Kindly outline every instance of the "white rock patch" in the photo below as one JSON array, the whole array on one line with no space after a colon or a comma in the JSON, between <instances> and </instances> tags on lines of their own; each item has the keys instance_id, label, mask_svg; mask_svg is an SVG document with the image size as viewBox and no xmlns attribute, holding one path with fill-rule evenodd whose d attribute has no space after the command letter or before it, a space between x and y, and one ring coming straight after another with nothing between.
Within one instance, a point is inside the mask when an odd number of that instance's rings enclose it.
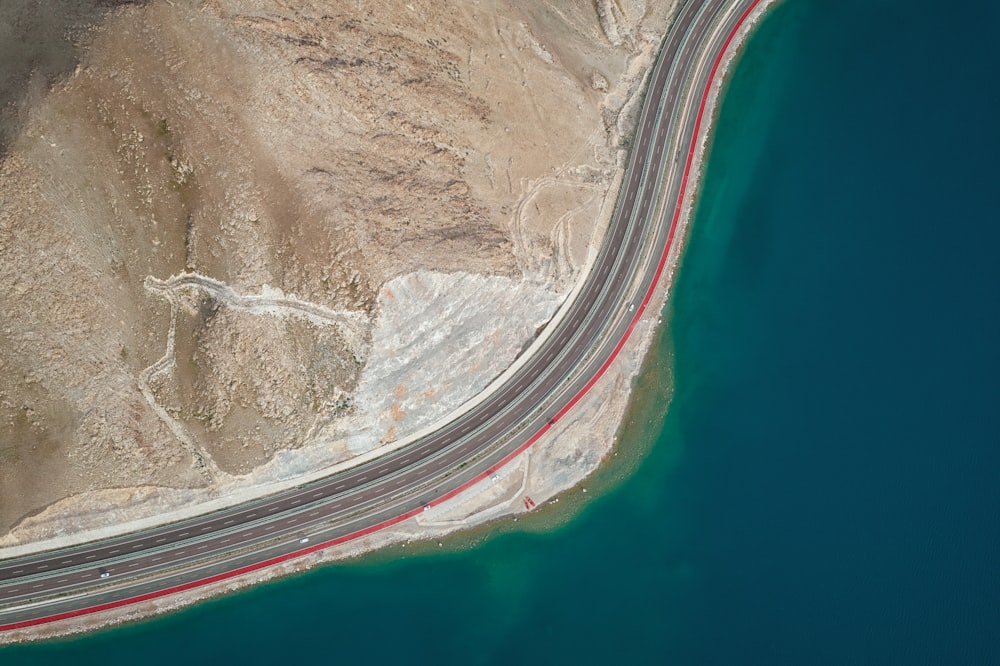
<instances>
[{"instance_id":1,"label":"white rock patch","mask_svg":"<svg viewBox=\"0 0 1000 666\"><path fill-rule=\"evenodd\" d=\"M346 436L349 450L359 455L383 443L399 440L442 417L486 387L497 376L510 366L554 313L565 295L554 291L544 283L462 273L447 274L422 271L395 278L384 286L379 297L379 309L373 333L371 354L362 373L351 416L337 428Z\"/></svg>"}]
</instances>

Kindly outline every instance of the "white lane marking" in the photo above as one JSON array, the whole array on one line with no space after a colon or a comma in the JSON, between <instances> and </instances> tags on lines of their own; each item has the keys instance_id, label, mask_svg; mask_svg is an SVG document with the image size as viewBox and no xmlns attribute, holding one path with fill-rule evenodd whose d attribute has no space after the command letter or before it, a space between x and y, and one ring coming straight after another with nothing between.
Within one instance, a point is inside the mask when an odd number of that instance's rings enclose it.
<instances>
[{"instance_id":1,"label":"white lane marking","mask_svg":"<svg viewBox=\"0 0 1000 666\"><path fill-rule=\"evenodd\" d=\"M161 543L165 542L165 539L161 538L156 541L156 543ZM634 198L633 195L635 193L630 192L628 198L630 200ZM323 494L319 492L312 495L317 498ZM93 559L97 556L89 555L85 559ZM234 521L230 520L225 523L225 525L231 525ZM141 547L141 544L135 544L132 549ZM674 81L672 88L676 88L678 82ZM186 532L179 535L182 537L187 535L190 533ZM405 482L402 480L397 480L397 485ZM113 554L120 552L120 550L115 550L110 552ZM644 148L648 142L644 140L642 144ZM465 432L469 430L471 426L467 426L463 432ZM203 545L198 548L201 549L207 548L207 545ZM644 204L648 205L649 197L647 197ZM657 153L658 155L662 147L657 147ZM560 340L563 341L566 339L565 333ZM602 273L607 273L607 268L606 265ZM343 488L345 484L342 484L335 489ZM298 504L302 500L297 500L292 504ZM546 358L551 358L553 354L551 352ZM257 514L251 514L247 517L255 517ZM65 564L70 562L73 560L67 560L62 563ZM157 561L163 558L154 558L153 561ZM363 477L361 481L367 480L368 477ZM690 50L690 48L685 51L685 56ZM41 568L41 569L48 568L44 565L40 567ZM20 570L13 573L20 573L24 570ZM209 527L206 527L201 530L206 531ZM225 543L229 541L228 539L221 541ZM314 512L309 515L314 515L319 512ZM265 529L273 529L273 527L269 527ZM251 534L249 532L243 535ZM646 125L650 126L651 122ZM409 463L409 460L405 461ZM293 520L288 522L294 522ZM277 509L272 509L273 511ZM35 587L41 586L39 585Z\"/></svg>"}]
</instances>

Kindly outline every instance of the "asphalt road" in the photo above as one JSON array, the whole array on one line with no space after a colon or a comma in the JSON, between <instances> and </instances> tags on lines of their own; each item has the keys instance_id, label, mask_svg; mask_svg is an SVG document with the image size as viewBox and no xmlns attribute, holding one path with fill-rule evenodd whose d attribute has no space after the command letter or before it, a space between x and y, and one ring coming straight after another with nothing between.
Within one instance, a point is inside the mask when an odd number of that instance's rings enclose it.
<instances>
[{"instance_id":1,"label":"asphalt road","mask_svg":"<svg viewBox=\"0 0 1000 666\"><path fill-rule=\"evenodd\" d=\"M691 0L683 6L666 39L649 84L617 206L605 242L588 280L568 313L527 363L492 395L470 411L424 439L371 462L306 485L225 510L143 532L0 562L0 631L86 614L202 585L338 543L403 520L452 495L472 481L486 477L536 439L568 411L614 358L648 301L672 243L681 194L688 180L694 136L701 123L699 105L719 55L736 27L760 0Z\"/></svg>"}]
</instances>

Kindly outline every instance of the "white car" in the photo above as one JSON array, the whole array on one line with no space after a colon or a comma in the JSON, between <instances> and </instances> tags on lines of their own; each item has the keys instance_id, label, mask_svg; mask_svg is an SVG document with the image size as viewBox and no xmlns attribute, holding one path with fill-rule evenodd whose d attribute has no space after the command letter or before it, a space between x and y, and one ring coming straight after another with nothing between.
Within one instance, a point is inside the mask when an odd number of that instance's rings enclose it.
<instances>
[{"instance_id":1,"label":"white car","mask_svg":"<svg viewBox=\"0 0 1000 666\"><path fill-rule=\"evenodd\" d=\"M304 544L309 542L309 537L304 537L299 540L300 545L301 544Z\"/></svg>"}]
</instances>

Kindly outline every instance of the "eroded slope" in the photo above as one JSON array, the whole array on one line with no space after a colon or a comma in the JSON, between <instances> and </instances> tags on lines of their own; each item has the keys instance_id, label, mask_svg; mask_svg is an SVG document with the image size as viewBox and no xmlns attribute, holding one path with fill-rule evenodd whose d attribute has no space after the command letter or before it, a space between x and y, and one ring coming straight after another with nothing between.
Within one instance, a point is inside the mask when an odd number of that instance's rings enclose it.
<instances>
[{"instance_id":1,"label":"eroded slope","mask_svg":"<svg viewBox=\"0 0 1000 666\"><path fill-rule=\"evenodd\" d=\"M323 464L358 452L345 442L359 422L376 428L365 446L399 437L489 383L551 312L584 265L619 158L620 132L628 126L628 102L662 33L669 7L583 2L331 3L302 0L234 0L197 3L157 2L124 8L100 28L77 69L31 105L0 169L0 522L5 528L65 497L108 503L108 489L150 486L216 493L274 462L276 455L320 442ZM386 400L379 381L395 381L393 352L377 343L400 335L372 327L406 318L378 316L388 281L428 271L471 277L448 280L456 303L487 292L488 280L506 280L503 289L526 297L495 304L495 313L475 315L433 350L407 359L417 370L431 358L461 358L503 328L526 338L499 341L489 364L463 363L481 374L450 383L448 362L436 373L415 373L428 385L404 386L402 395ZM425 418L406 420L392 408L418 396ZM462 386L435 409L431 387ZM452 306L434 304L427 317ZM183 503L201 495L177 492ZM511 303L533 304L513 314Z\"/></svg>"}]
</instances>

